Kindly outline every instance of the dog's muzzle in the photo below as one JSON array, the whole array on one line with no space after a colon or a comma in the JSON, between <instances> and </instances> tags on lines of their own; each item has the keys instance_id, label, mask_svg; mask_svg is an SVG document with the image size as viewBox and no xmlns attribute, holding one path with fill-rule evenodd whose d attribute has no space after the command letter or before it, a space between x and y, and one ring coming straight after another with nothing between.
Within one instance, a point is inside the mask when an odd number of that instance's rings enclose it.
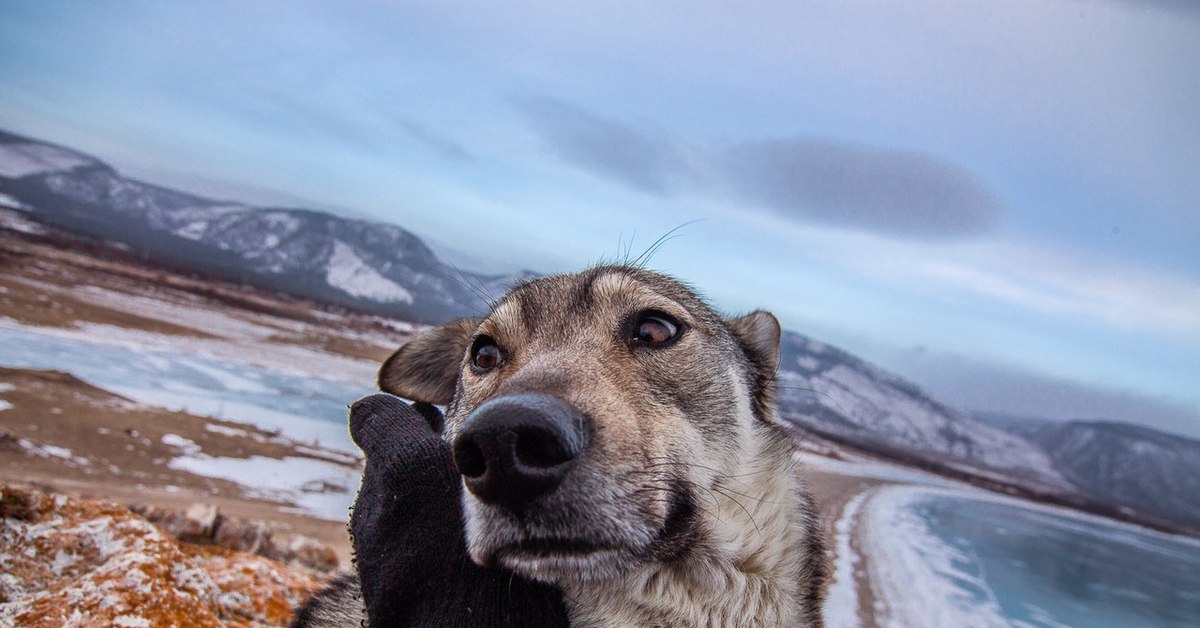
<instances>
[{"instance_id":1,"label":"dog's muzzle","mask_svg":"<svg viewBox=\"0 0 1200 628\"><path fill-rule=\"evenodd\" d=\"M586 450L589 440L589 426L585 416L562 400L543 394L520 394L491 400L478 408L468 416L452 445L454 462L468 490L482 502L518 512L531 502L557 488Z\"/></svg>"}]
</instances>

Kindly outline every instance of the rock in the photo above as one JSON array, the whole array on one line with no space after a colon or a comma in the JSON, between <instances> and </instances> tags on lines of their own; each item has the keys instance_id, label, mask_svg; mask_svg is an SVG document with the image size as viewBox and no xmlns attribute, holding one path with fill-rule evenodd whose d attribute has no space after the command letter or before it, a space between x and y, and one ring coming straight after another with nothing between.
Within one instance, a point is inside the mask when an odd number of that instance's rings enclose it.
<instances>
[{"instance_id":1,"label":"rock","mask_svg":"<svg viewBox=\"0 0 1200 628\"><path fill-rule=\"evenodd\" d=\"M213 504L194 503L186 511L181 512L158 506L138 505L130 505L131 510L157 525L161 529L182 541L191 543L208 544L213 542L214 533L219 523L219 512Z\"/></svg>"},{"instance_id":2,"label":"rock","mask_svg":"<svg viewBox=\"0 0 1200 628\"><path fill-rule=\"evenodd\" d=\"M214 505L196 503L182 513L164 507L145 505L131 505L130 509L155 524L164 531L180 540L191 543L220 546L228 549L260 555L285 564L304 567L323 572L331 572L339 568L340 562L336 551L327 544L303 535L275 530L266 522L226 515L219 512Z\"/></svg>"},{"instance_id":3,"label":"rock","mask_svg":"<svg viewBox=\"0 0 1200 628\"><path fill-rule=\"evenodd\" d=\"M183 534L204 538L211 538L215 530L218 519L218 512L216 506L211 504L196 503L190 506L183 514L183 521L186 527L182 534L176 536L182 538Z\"/></svg>"},{"instance_id":4,"label":"rock","mask_svg":"<svg viewBox=\"0 0 1200 628\"><path fill-rule=\"evenodd\" d=\"M276 550L274 544L272 532L267 525L260 521L235 518L223 518L213 537L213 542L223 547L245 552L263 555L268 555Z\"/></svg>"},{"instance_id":5,"label":"rock","mask_svg":"<svg viewBox=\"0 0 1200 628\"><path fill-rule=\"evenodd\" d=\"M268 558L292 565L297 565L323 572L332 572L338 568L340 562L337 552L329 545L306 536L298 534L275 535L272 552L265 554Z\"/></svg>"},{"instance_id":6,"label":"rock","mask_svg":"<svg viewBox=\"0 0 1200 628\"><path fill-rule=\"evenodd\" d=\"M2 486L0 496L0 625L60 626L65 625L186 626L238 626L286 625L295 606L322 586L326 578L307 568L285 566L266 558L211 545L205 546L180 542L123 506L95 499L73 499L24 487ZM204 523L209 511L196 511L194 520Z\"/></svg>"}]
</instances>

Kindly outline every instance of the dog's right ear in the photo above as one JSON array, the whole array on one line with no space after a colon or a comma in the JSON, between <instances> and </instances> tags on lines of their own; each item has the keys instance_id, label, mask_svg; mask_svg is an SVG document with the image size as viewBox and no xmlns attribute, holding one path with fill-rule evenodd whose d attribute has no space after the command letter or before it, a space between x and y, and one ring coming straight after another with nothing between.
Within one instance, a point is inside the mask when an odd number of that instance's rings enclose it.
<instances>
[{"instance_id":1,"label":"dog's right ear","mask_svg":"<svg viewBox=\"0 0 1200 628\"><path fill-rule=\"evenodd\" d=\"M461 319L434 328L414 338L401 347L384 362L379 371L378 382L380 389L388 393L416 401L442 405L449 404L455 392L460 370L468 344L479 323L478 319Z\"/></svg>"}]
</instances>

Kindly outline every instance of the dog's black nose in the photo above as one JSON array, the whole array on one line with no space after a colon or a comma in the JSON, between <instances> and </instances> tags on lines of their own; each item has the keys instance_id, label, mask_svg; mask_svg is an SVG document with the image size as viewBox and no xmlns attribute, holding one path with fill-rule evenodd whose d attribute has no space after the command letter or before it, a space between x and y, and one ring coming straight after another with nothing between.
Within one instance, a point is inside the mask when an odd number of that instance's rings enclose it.
<instances>
[{"instance_id":1,"label":"dog's black nose","mask_svg":"<svg viewBox=\"0 0 1200 628\"><path fill-rule=\"evenodd\" d=\"M556 488L586 448L588 437L587 421L583 415L565 402L547 395L521 394L492 400L479 407L465 421L463 430L455 437L452 457L470 492L483 501L517 511L534 499Z\"/></svg>"}]
</instances>

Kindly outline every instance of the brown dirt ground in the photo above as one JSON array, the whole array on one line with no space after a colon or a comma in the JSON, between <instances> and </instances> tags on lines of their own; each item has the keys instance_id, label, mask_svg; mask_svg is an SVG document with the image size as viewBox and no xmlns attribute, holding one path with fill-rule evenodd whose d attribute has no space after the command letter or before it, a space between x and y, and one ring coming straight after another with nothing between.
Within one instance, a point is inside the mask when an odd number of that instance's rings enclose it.
<instances>
[{"instance_id":1,"label":"brown dirt ground","mask_svg":"<svg viewBox=\"0 0 1200 628\"><path fill-rule=\"evenodd\" d=\"M277 458L313 455L296 449L296 443L247 425L134 404L63 372L0 368L0 384L11 384L0 396L13 407L0 413L0 466L6 479L27 481L68 494L99 497L124 503L148 503L181 508L198 501L213 503L226 513L278 522L282 528L313 536L334 546L344 560L350 556L344 524L295 515L281 510L289 505L248 497L238 484L169 468L168 463L182 452L161 442L164 434L175 434L194 441L206 455L238 458L261 456ZM71 450L72 459L38 455L20 444L21 439L36 446L50 445ZM208 425L242 430L253 436L240 437L209 431Z\"/></svg>"},{"instance_id":2,"label":"brown dirt ground","mask_svg":"<svg viewBox=\"0 0 1200 628\"><path fill-rule=\"evenodd\" d=\"M826 550L831 576L835 552L835 524L840 519L846 504L856 495L883 484L877 480L853 476L843 475L809 469L805 475L808 487L813 497L820 515L826 541ZM862 628L875 628L879 625L874 620L874 596L867 573L868 565L868 557L861 551L856 535L852 534L851 547L857 554L859 558L858 568L855 575L858 604L858 615Z\"/></svg>"},{"instance_id":3,"label":"brown dirt ground","mask_svg":"<svg viewBox=\"0 0 1200 628\"><path fill-rule=\"evenodd\" d=\"M169 460L181 453L161 442L163 434L176 434L196 442L205 454L226 457L314 456L285 438L242 424L136 404L61 372L0 368L0 384L11 384L0 395L12 408L0 411L0 470L5 480L30 482L70 494L181 508L198 501L212 503L229 514L275 522L281 529L305 534L331 544L348 565L349 542L344 523L319 520L285 511L288 506L246 496L238 484L168 468ZM0 224L0 316L24 325L73 329L86 322L193 339L224 340L214 332L138 313L136 307L121 308L120 295L150 299L250 323L273 330L266 344L299 346L378 364L407 338L394 323L248 287L173 272L147 265L122 252L49 230L41 234L19 233ZM36 455L20 445L20 441L69 449L78 460ZM207 430L207 424L243 430L249 437L231 436ZM92 298L86 288L95 286L107 291L109 300Z\"/></svg>"}]
</instances>

